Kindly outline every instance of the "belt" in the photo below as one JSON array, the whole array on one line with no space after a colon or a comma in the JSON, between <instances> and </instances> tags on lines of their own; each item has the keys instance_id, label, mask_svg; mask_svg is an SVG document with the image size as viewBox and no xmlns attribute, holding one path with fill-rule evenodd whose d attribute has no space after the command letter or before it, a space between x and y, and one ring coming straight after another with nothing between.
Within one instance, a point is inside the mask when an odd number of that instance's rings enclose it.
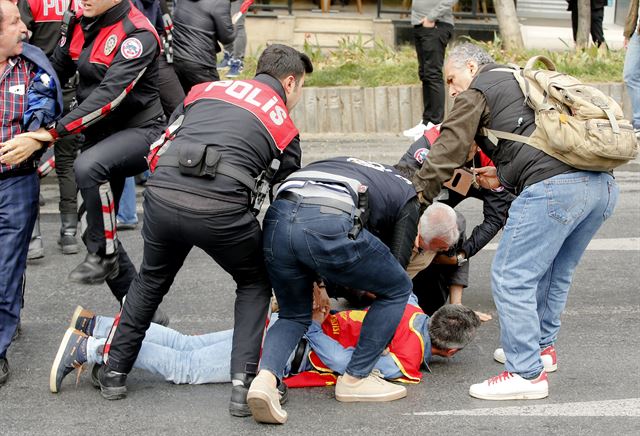
<instances>
[{"instance_id":1,"label":"belt","mask_svg":"<svg viewBox=\"0 0 640 436\"><path fill-rule=\"evenodd\" d=\"M300 366L303 360L305 352L307 345L307 340L303 337L300 341L294 353L294 357L291 363L291 368L290 370L291 374L297 374L301 372Z\"/></svg>"},{"instance_id":2,"label":"belt","mask_svg":"<svg viewBox=\"0 0 640 436\"><path fill-rule=\"evenodd\" d=\"M358 210L353 206L341 201L329 198L317 197L305 197L290 191L284 191L277 196L276 200L282 199L294 202L299 202L303 204L308 204L322 206L336 209L349 214L353 212L357 215L359 215Z\"/></svg>"}]
</instances>

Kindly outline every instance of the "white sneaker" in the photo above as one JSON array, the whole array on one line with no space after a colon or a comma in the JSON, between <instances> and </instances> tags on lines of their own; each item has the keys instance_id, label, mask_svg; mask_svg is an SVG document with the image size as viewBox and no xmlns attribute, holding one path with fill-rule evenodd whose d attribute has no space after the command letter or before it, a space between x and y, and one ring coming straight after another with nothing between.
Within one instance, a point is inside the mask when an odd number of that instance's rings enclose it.
<instances>
[{"instance_id":1,"label":"white sneaker","mask_svg":"<svg viewBox=\"0 0 640 436\"><path fill-rule=\"evenodd\" d=\"M409 129L403 131L403 136L409 137L413 139L413 141L417 141L423 135L425 130L427 130L433 126L433 125L430 121L426 126L421 120L417 125Z\"/></svg>"},{"instance_id":2,"label":"white sneaker","mask_svg":"<svg viewBox=\"0 0 640 436\"><path fill-rule=\"evenodd\" d=\"M257 422L276 424L284 424L287 420L287 412L281 408L280 401L280 394L277 388L270 385L267 374L262 371L260 371L251 384L247 394L247 402L253 416Z\"/></svg>"},{"instance_id":3,"label":"white sneaker","mask_svg":"<svg viewBox=\"0 0 640 436\"><path fill-rule=\"evenodd\" d=\"M496 376L490 378L481 383L472 385L469 390L470 396L481 399L490 400L506 400L529 399L540 399L548 397L548 384L546 372L543 371L536 379L530 380L525 379L516 374L506 371Z\"/></svg>"},{"instance_id":4,"label":"white sneaker","mask_svg":"<svg viewBox=\"0 0 640 436\"><path fill-rule=\"evenodd\" d=\"M541 350L541 359L544 366L544 370L548 373L555 372L557 369L557 357L555 349L553 345L551 345ZM504 364L506 361L506 356L502 348L497 348L493 354L493 358L498 362Z\"/></svg>"},{"instance_id":5,"label":"white sneaker","mask_svg":"<svg viewBox=\"0 0 640 436\"><path fill-rule=\"evenodd\" d=\"M337 400L343 402L384 402L396 400L406 397L407 391L405 387L400 385L394 384L385 380L373 372L367 377L361 379L357 382L353 384L348 384L344 382L343 376L338 377L335 389L335 395Z\"/></svg>"}]
</instances>

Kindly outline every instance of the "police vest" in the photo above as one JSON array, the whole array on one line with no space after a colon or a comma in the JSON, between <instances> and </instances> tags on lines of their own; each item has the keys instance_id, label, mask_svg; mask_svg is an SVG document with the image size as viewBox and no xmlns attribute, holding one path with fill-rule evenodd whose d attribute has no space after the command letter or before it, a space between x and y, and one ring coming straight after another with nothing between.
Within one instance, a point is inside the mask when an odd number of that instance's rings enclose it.
<instances>
[{"instance_id":1,"label":"police vest","mask_svg":"<svg viewBox=\"0 0 640 436\"><path fill-rule=\"evenodd\" d=\"M279 151L283 152L286 147L299 133L290 117L286 105L280 96L271 87L256 80L225 80L195 85L185 99L184 104L185 108L199 101L206 100L220 100L246 110L256 117L266 129Z\"/></svg>"},{"instance_id":2,"label":"police vest","mask_svg":"<svg viewBox=\"0 0 640 436\"><path fill-rule=\"evenodd\" d=\"M57 22L61 21L65 11L67 10L70 0L28 0L29 6L33 15L33 19L36 23ZM79 10L79 0L73 0L74 2L73 10Z\"/></svg>"},{"instance_id":3,"label":"police vest","mask_svg":"<svg viewBox=\"0 0 640 436\"><path fill-rule=\"evenodd\" d=\"M126 46L121 47L122 43L126 40L128 35L137 29L143 29L152 33L157 41L160 51L163 45L154 27L144 15L135 7L131 7L128 16L128 20L121 20L112 25L101 28L98 34L93 41L92 50L88 62L110 66L119 50L128 50ZM69 56L76 62L79 58L85 42L84 34L81 25L78 23L74 28L71 42L69 48ZM82 11L76 12L76 17L79 21L82 16ZM67 41L61 40L59 45L63 46ZM140 50L140 47L133 48ZM131 41L129 43L136 43Z\"/></svg>"},{"instance_id":4,"label":"police vest","mask_svg":"<svg viewBox=\"0 0 640 436\"><path fill-rule=\"evenodd\" d=\"M402 318L388 347L389 353L404 376L397 380L407 383L419 383L422 377L420 369L423 363L425 348L425 339L420 332L414 329L413 322L417 316L424 313L420 308L412 305L407 305ZM359 339L363 321L368 310L343 311L328 316L322 324L322 329L325 334L345 347L355 347ZM318 356L312 349L309 353L309 362L318 372L333 372Z\"/></svg>"}]
</instances>

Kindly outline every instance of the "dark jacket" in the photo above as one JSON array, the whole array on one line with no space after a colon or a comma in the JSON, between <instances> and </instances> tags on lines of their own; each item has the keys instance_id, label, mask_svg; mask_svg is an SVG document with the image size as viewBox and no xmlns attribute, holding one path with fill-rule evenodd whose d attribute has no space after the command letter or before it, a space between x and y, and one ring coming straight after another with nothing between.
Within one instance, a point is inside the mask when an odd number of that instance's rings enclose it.
<instances>
[{"instance_id":1,"label":"dark jacket","mask_svg":"<svg viewBox=\"0 0 640 436\"><path fill-rule=\"evenodd\" d=\"M216 53L221 50L218 42L229 45L235 38L235 29L231 21L229 0L180 0L175 9L173 18L174 26L173 34L174 44L174 58L186 60L211 67L216 67Z\"/></svg>"},{"instance_id":2,"label":"dark jacket","mask_svg":"<svg viewBox=\"0 0 640 436\"><path fill-rule=\"evenodd\" d=\"M186 106L180 105L173 114L170 123L184 113L184 120L172 143L163 156L176 156L182 144L211 144L222 155L221 160L237 168L252 178L256 177L267 168L272 160L281 156L281 165L275 176L274 184L300 168L301 152L298 135L289 142L281 155L272 137L262 122L254 115L245 109L224 101L213 99L202 99ZM148 189L153 192L155 187L163 190L162 197L177 207L183 207L183 199L186 193L198 193L203 197L243 205L249 205L249 194L247 188L240 182L230 177L218 174L212 179L182 175L177 167L159 165L147 183ZM286 102L284 90L278 80L266 74L260 74L253 79L271 88ZM192 90L187 99L196 91Z\"/></svg>"},{"instance_id":3,"label":"dark jacket","mask_svg":"<svg viewBox=\"0 0 640 436\"><path fill-rule=\"evenodd\" d=\"M135 127L163 114L157 85L158 77L158 55L160 51L160 40L155 30L141 12L131 6L128 1L123 1L96 18L81 17L64 45L56 48L51 60L60 80L64 82L78 70L79 82L77 90L78 107L62 118L52 134L60 136L83 131L89 140L94 136L103 137L127 127Z\"/></svg>"}]
</instances>

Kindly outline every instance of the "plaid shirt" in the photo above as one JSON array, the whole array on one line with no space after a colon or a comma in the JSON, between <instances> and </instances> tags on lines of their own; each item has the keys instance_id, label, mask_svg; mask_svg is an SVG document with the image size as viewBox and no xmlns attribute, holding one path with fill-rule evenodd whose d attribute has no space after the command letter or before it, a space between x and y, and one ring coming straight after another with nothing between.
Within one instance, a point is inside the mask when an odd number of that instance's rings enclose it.
<instances>
[{"instance_id":1,"label":"plaid shirt","mask_svg":"<svg viewBox=\"0 0 640 436\"><path fill-rule=\"evenodd\" d=\"M22 119L27 106L27 97L29 85L35 74L33 70L33 65L20 56L9 59L7 64L0 76L0 142L4 142L12 138L22 132ZM17 165L8 165L0 164L0 174L13 170L37 166L37 162L32 156L23 162Z\"/></svg>"}]
</instances>

